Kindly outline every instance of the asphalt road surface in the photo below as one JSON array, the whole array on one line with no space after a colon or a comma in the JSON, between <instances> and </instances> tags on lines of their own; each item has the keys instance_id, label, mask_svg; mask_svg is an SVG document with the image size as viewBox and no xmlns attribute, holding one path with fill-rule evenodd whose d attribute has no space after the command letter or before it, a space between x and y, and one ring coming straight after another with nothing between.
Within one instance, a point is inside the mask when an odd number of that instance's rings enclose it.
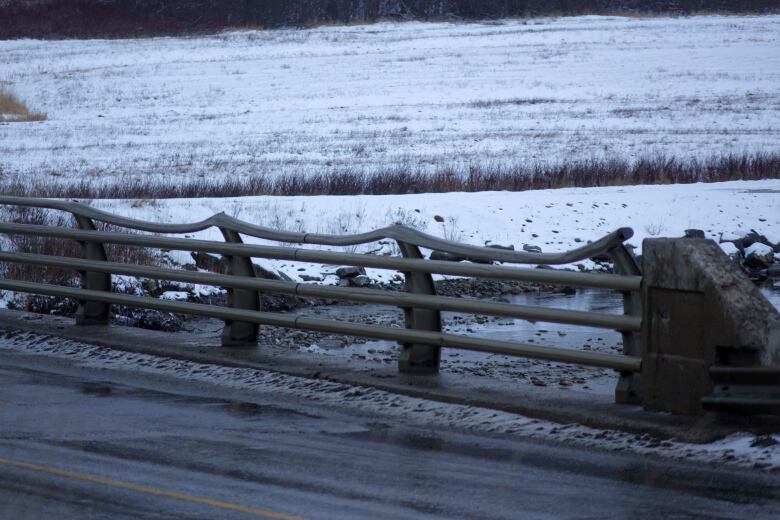
<instances>
[{"instance_id":1,"label":"asphalt road surface","mask_svg":"<svg viewBox=\"0 0 780 520\"><path fill-rule=\"evenodd\" d=\"M82 368L61 359L0 351L0 519L115 519L372 518L474 518L485 519L562 518L591 519L614 518L728 518L741 519L780 518L780 476L757 472L692 465L631 454L578 449L544 442L393 424L389 419L256 392L250 393L128 372Z\"/></svg>"}]
</instances>

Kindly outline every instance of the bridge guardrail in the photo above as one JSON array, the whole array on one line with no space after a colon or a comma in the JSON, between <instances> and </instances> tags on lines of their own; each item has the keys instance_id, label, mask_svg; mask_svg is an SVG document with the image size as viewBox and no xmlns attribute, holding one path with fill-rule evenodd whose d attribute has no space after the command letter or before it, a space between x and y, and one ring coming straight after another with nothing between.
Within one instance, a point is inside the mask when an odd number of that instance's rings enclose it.
<instances>
[{"instance_id":1,"label":"bridge guardrail","mask_svg":"<svg viewBox=\"0 0 780 520\"><path fill-rule=\"evenodd\" d=\"M445 240L399 224L356 235L329 235L281 231L254 225L220 213L200 222L185 224L163 224L125 218L77 202L2 196L0 204L66 211L73 215L79 228L0 222L0 234L72 239L82 244L83 259L0 250L0 261L27 263L74 270L81 273L81 289L20 280L0 279L0 289L79 299L78 324L105 324L110 320L110 305L114 304L211 317L225 321L221 342L225 346L256 346L260 324L397 341L402 344L399 371L430 374L438 371L441 347L456 348L609 368L622 373L616 392L616 400L637 402L640 396L639 375L642 368L642 274L625 242L634 232L624 227L582 247L559 253L529 253L469 245ZM431 274L450 275L604 288L620 291L624 296L624 314L620 315L437 296ZM442 332L441 317L442 310L613 329L623 334L624 354L615 354L581 351L522 342L498 340ZM404 274L406 292L399 293L366 288L338 287L256 278L251 258L280 259L396 270ZM298 316L263 311L261 295L266 292L398 306L404 311L405 329ZM111 293L111 278L115 274L221 286L229 291L229 307L225 307ZM221 254L227 262L228 274L220 274L108 262L105 244L119 244L151 248ZM425 259L419 248L434 249L482 261L540 265L566 264L609 253L619 274L597 274L486 264L460 263ZM392 257L243 243L242 235L285 243L348 246L388 239L397 241L402 257ZM225 242L165 236L97 230L96 221L135 231L172 234L191 233L215 227L221 231Z\"/></svg>"}]
</instances>

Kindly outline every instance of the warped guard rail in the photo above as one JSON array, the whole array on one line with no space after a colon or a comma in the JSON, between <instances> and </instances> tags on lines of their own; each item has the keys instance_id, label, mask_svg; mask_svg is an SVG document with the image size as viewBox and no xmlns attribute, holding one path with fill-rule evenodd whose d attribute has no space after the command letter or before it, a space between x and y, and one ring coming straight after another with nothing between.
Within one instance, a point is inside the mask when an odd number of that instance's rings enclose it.
<instances>
[{"instance_id":1,"label":"warped guard rail","mask_svg":"<svg viewBox=\"0 0 780 520\"><path fill-rule=\"evenodd\" d=\"M630 228L621 228L587 245L561 253L532 253L495 249L448 241L399 224L359 234L341 236L281 231L257 226L220 213L202 221L188 224L159 224L121 217L76 202L1 196L0 204L60 210L73 214L80 229L0 222L0 233L75 240L82 244L83 259L5 251L0 251L0 260L70 269L82 273L82 289L16 280L0 279L0 289L78 299L81 303L78 324L108 323L112 304L212 317L224 320L223 346L256 345L259 324L398 341L403 346L398 369L407 372L432 373L438 370L441 347L527 357L615 369L622 374L615 394L619 401L636 401L639 395L637 374L641 369L641 272L624 242L634 234ZM617 290L624 294L625 314L620 315L436 296L432 277L433 273L449 275L581 286ZM441 310L614 329L623 334L624 354L598 353L446 333L441 330ZM363 288L337 287L255 278L251 258L281 259L402 271L406 280L406 293ZM262 311L261 292L268 292L398 306L404 311L405 329L306 317ZM111 293L111 274L117 274L221 286L229 291L229 308ZM228 275L108 262L104 243L163 249L222 254L226 260ZM543 265L568 264L606 253L612 257L618 274L600 274L426 260L418 249L423 247L483 261ZM397 242L403 258L242 243L242 235L281 242L335 246L352 246L389 238ZM226 242L96 230L95 221L149 233L191 233L215 227L220 230Z\"/></svg>"}]
</instances>

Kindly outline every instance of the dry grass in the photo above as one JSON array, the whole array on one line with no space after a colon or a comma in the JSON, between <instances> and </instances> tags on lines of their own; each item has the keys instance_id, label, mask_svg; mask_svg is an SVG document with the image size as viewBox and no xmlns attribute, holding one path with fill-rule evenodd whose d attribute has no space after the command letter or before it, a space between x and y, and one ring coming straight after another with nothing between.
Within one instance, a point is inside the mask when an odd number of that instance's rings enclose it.
<instances>
[{"instance_id":1,"label":"dry grass","mask_svg":"<svg viewBox=\"0 0 780 520\"><path fill-rule=\"evenodd\" d=\"M31 111L24 102L11 92L6 90L0 89L0 122L23 122L42 121L47 118L46 114L39 112Z\"/></svg>"},{"instance_id":2,"label":"dry grass","mask_svg":"<svg viewBox=\"0 0 780 520\"><path fill-rule=\"evenodd\" d=\"M509 99L499 99L474 101L467 105L473 108L488 108L499 107L507 105L533 105L540 104L559 103L562 101L549 98L511 98Z\"/></svg>"},{"instance_id":3,"label":"dry grass","mask_svg":"<svg viewBox=\"0 0 780 520\"><path fill-rule=\"evenodd\" d=\"M92 199L140 199L226 197L264 195L292 196L327 195L367 195L494 191L521 191L552 188L661 184L679 184L780 178L780 154L757 153L697 159L680 160L673 157L656 156L633 161L613 160L595 160L549 165L518 163L494 164L475 164L462 167L441 166L432 172L419 171L413 167L399 166L376 172L367 173L357 168L347 168L325 173L288 173L276 175L259 174L245 177L222 177L172 180L123 178L103 180L88 179L53 182L49 177L29 179L0 177L0 194L38 197Z\"/></svg>"},{"instance_id":4,"label":"dry grass","mask_svg":"<svg viewBox=\"0 0 780 520\"><path fill-rule=\"evenodd\" d=\"M65 257L82 258L82 249L79 243L73 240L25 235L9 235L2 245L3 250L25 253ZM15 262L0 262L0 275L6 278L62 285L78 285L80 275L72 270ZM0 220L8 222L61 227L75 227L74 219L68 214L63 212L38 208L16 207L11 206L0 209ZM138 265L159 266L163 263L161 253L156 250L119 244L106 244L106 252L109 261ZM114 230L129 233L133 231L97 223L99 230Z\"/></svg>"},{"instance_id":5,"label":"dry grass","mask_svg":"<svg viewBox=\"0 0 780 520\"><path fill-rule=\"evenodd\" d=\"M17 262L0 262L0 277L9 279L75 287L80 286L81 274L74 270ZM53 256L82 258L82 247L77 241L27 235L10 235L0 241L0 248L7 251ZM32 312L71 316L78 310L78 302L74 299L22 293L16 293L8 303L8 307ZM73 216L63 212L38 208L16 207L3 207L0 211L0 220L8 222L63 227L75 227ZM138 265L161 266L165 263L161 252L153 249L108 243L105 247L109 261ZM143 313L135 309L122 306L112 306L113 313L128 323L148 328L176 327L168 323L177 321L168 313ZM97 223L99 230L114 230L132 233L133 231ZM122 285L113 287L116 292L126 291L134 294L135 287Z\"/></svg>"}]
</instances>

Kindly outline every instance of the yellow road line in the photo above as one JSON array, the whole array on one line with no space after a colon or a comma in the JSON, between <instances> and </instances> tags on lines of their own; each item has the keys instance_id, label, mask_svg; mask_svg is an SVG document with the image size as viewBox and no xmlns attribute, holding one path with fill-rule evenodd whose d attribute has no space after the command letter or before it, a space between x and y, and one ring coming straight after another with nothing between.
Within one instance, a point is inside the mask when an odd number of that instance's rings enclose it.
<instances>
[{"instance_id":1,"label":"yellow road line","mask_svg":"<svg viewBox=\"0 0 780 520\"><path fill-rule=\"evenodd\" d=\"M111 479L99 476L59 468L0 457L0 465L6 465L49 474L100 484L111 487L128 490L201 504L207 505L218 508L242 512L277 520L302 520L301 518L261 508L230 502L164 489Z\"/></svg>"}]
</instances>

